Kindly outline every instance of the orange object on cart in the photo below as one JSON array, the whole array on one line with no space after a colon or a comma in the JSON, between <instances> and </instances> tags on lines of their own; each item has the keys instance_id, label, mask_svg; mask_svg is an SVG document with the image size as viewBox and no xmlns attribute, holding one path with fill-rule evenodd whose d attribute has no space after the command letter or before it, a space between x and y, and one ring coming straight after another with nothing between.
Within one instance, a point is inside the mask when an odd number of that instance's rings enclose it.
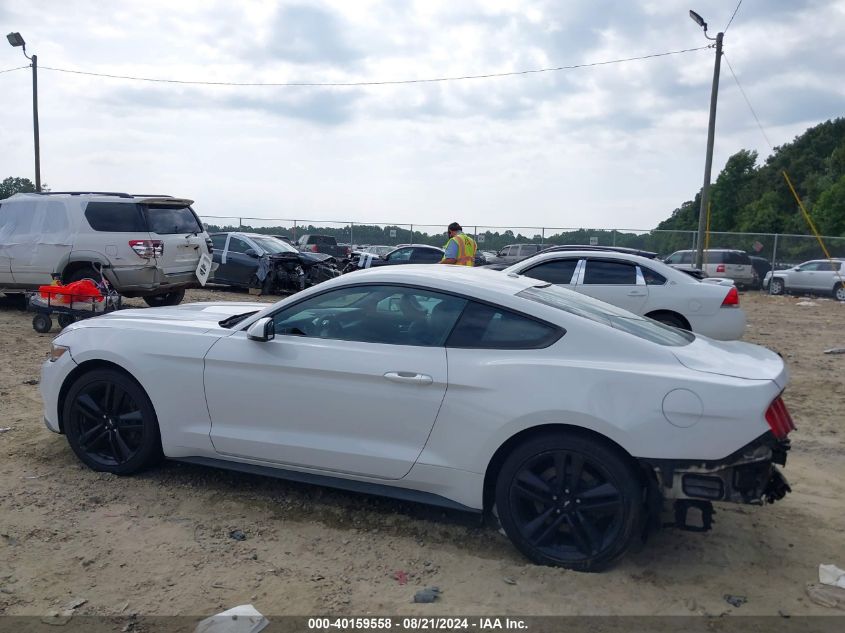
<instances>
[{"instance_id":1,"label":"orange object on cart","mask_svg":"<svg viewBox=\"0 0 845 633\"><path fill-rule=\"evenodd\" d=\"M65 285L45 285L39 287L40 296L45 299L50 299L54 302L69 304L82 301L89 301L103 302L103 296L98 287L91 280L85 279Z\"/></svg>"}]
</instances>

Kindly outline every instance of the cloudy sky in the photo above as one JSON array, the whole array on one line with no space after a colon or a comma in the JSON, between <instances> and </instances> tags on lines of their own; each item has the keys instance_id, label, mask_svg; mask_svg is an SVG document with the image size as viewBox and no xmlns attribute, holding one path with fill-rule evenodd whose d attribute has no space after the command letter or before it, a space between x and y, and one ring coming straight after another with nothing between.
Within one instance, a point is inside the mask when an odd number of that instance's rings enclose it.
<instances>
[{"instance_id":1,"label":"cloudy sky","mask_svg":"<svg viewBox=\"0 0 845 633\"><path fill-rule=\"evenodd\" d=\"M603 61L700 46L707 43L686 12L693 7L718 31L729 21L737 0L300 0L296 1L126 0L0 0L0 28L21 33L38 58L43 180L54 190L97 189L174 194L195 199L197 211L206 216L244 216L441 224L456 219L467 225L651 228L699 189L702 179L713 52L709 50L608 66L492 79L363 87L208 87L99 78L57 72L46 67L135 76L227 82L345 82L410 79L494 73ZM788 141L811 125L845 113L845 0L745 0L726 37L725 50L775 146ZM33 177L30 74L24 70L0 74L0 174ZM770 153L727 68L723 65L714 173L741 147ZM26 63L20 49L0 46L0 71Z\"/></svg>"}]
</instances>

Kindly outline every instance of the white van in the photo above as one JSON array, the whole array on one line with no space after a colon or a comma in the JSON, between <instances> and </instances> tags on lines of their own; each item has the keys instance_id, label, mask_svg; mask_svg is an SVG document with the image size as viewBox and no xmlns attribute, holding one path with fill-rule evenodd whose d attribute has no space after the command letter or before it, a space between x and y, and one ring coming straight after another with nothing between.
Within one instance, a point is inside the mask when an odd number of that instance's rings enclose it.
<instances>
[{"instance_id":1,"label":"white van","mask_svg":"<svg viewBox=\"0 0 845 633\"><path fill-rule=\"evenodd\" d=\"M159 195L153 196L95 192L52 192L44 193L17 194L0 202L0 293L28 291L51 282L55 274L65 283L90 278L99 280L99 269L119 293L128 297L140 296L151 306L175 305L181 302L186 288L199 284L197 273L201 263L210 268L212 244L200 220L191 207L193 201Z\"/></svg>"}]
</instances>

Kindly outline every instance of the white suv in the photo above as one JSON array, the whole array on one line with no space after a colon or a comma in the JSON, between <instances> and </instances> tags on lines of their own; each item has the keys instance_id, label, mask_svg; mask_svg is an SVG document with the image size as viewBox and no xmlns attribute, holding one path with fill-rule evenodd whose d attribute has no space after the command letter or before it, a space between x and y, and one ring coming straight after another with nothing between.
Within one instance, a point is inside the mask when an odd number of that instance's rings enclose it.
<instances>
[{"instance_id":1,"label":"white suv","mask_svg":"<svg viewBox=\"0 0 845 633\"><path fill-rule=\"evenodd\" d=\"M727 278L733 280L737 286L742 288L759 287L759 279L746 252L740 250L724 249L709 249L704 251L704 273L710 278ZM681 250L674 253L664 260L669 265L680 270L690 270L694 268L695 251L689 250Z\"/></svg>"},{"instance_id":2,"label":"white suv","mask_svg":"<svg viewBox=\"0 0 845 633\"><path fill-rule=\"evenodd\" d=\"M181 302L186 288L198 284L197 270L202 258L210 266L211 242L198 217L191 208L192 201L159 195L152 196L94 192L57 192L42 194L17 194L0 202L0 292L19 292L50 283L55 274L65 283L87 278L99 279L99 269L118 292L127 297L140 296L151 306L174 305Z\"/></svg>"}]
</instances>

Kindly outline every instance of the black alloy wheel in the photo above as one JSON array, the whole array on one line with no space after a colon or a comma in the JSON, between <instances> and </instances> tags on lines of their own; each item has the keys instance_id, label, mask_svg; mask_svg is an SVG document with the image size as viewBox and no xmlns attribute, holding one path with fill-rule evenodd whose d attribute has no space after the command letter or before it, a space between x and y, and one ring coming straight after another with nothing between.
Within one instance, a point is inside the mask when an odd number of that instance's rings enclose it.
<instances>
[{"instance_id":1,"label":"black alloy wheel","mask_svg":"<svg viewBox=\"0 0 845 633\"><path fill-rule=\"evenodd\" d=\"M516 547L535 563L560 566L581 571L601 571L625 553L638 529L643 516L642 489L636 472L623 456L599 442L585 437L567 437L561 434L541 436L521 445L506 459L499 476L496 493L496 507L503 528Z\"/></svg>"},{"instance_id":2,"label":"black alloy wheel","mask_svg":"<svg viewBox=\"0 0 845 633\"><path fill-rule=\"evenodd\" d=\"M64 428L69 444L81 461L94 470L122 474L133 474L156 462L161 456L160 436L153 407L143 389L127 375L115 370L104 369L89 372L80 377L70 388L65 401L63 413Z\"/></svg>"}]
</instances>

